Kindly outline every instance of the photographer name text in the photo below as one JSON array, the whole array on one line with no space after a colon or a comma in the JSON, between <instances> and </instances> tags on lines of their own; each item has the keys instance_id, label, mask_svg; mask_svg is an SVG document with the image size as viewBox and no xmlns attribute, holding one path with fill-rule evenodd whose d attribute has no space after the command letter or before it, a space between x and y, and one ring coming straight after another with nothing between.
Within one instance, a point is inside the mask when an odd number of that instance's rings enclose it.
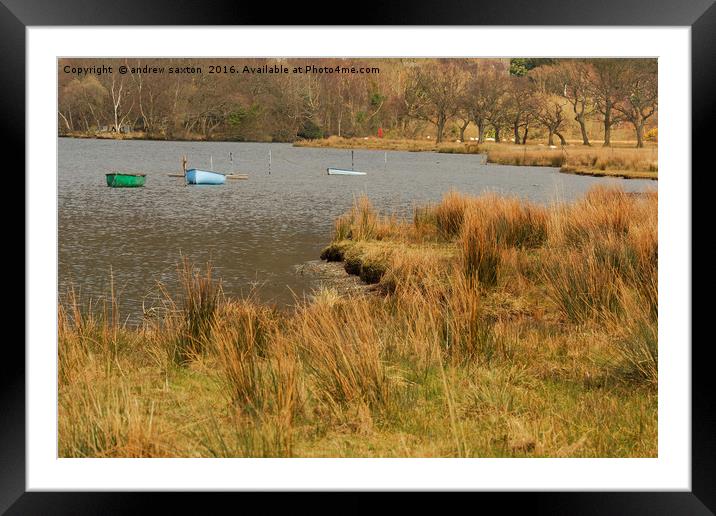
<instances>
[{"instance_id":1,"label":"photographer name text","mask_svg":"<svg viewBox=\"0 0 716 516\"><path fill-rule=\"evenodd\" d=\"M62 68L64 73L79 76L93 75L97 76L116 73L123 75L152 74L266 74L276 75L281 74L302 74L306 75L319 74L380 74L380 67L352 66L318 66L314 65L296 66L287 66L279 64L266 64L259 66L210 65L206 66L147 66L108 65L103 64L90 66L76 66L66 65Z\"/></svg>"}]
</instances>

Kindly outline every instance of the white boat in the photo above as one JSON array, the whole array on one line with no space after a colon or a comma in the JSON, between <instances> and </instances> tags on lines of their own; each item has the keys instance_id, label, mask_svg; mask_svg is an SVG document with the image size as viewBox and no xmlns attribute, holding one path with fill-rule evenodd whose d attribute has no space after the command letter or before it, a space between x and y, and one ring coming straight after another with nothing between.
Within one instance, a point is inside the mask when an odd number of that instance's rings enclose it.
<instances>
[{"instance_id":1,"label":"white boat","mask_svg":"<svg viewBox=\"0 0 716 516\"><path fill-rule=\"evenodd\" d=\"M348 175L361 176L366 175L366 173L352 170L344 169L331 168L327 168L327 175Z\"/></svg>"}]
</instances>

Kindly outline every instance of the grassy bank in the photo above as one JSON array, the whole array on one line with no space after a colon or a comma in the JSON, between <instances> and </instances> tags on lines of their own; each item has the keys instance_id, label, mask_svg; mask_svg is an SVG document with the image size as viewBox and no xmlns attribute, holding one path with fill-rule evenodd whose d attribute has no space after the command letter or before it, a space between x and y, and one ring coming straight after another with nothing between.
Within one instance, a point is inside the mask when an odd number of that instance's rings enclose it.
<instances>
[{"instance_id":1,"label":"grassy bank","mask_svg":"<svg viewBox=\"0 0 716 516\"><path fill-rule=\"evenodd\" d=\"M519 165L560 167L561 172L584 175L605 176L629 178L658 179L658 149L654 147L637 148L589 146L572 145L553 149L545 146L501 144L485 144L480 147L487 155L487 162L508 165Z\"/></svg>"},{"instance_id":2,"label":"grassy bank","mask_svg":"<svg viewBox=\"0 0 716 516\"><path fill-rule=\"evenodd\" d=\"M335 136L331 136L327 138L295 141L293 145L299 147L331 148L377 150L384 150L414 152L468 152L477 153L477 145L472 145L453 142L444 142L437 144L434 140L394 139L370 137L360 138L346 138Z\"/></svg>"},{"instance_id":3,"label":"grassy bank","mask_svg":"<svg viewBox=\"0 0 716 516\"><path fill-rule=\"evenodd\" d=\"M657 456L657 274L656 193L635 197L618 190L596 189L574 204L545 207L491 195L474 198L451 193L439 204L417 208L411 221L377 214L365 197L335 223L334 240L323 252L324 259L343 262L346 271L376 285L368 292L346 296L327 286L291 310L278 312L253 300L226 299L210 269L197 270L185 261L178 269L183 288L152 309L139 329L124 326L113 298L89 309L70 294L59 306L59 456L402 456L598 457L615 456Z\"/></svg>"},{"instance_id":4,"label":"grassy bank","mask_svg":"<svg viewBox=\"0 0 716 516\"><path fill-rule=\"evenodd\" d=\"M450 142L437 144L432 140L410 140L367 138L349 138L330 137L325 139L307 140L294 143L295 146L355 149L406 151L417 152L432 152L466 154L486 154L488 163L519 166L547 166L560 168L561 172L584 175L647 179L658 179L657 146L650 146L640 149L634 148L632 142L622 142L606 148L597 144L587 147L577 144L554 148L539 144L517 145L506 143L486 143L482 144Z\"/></svg>"}]
</instances>

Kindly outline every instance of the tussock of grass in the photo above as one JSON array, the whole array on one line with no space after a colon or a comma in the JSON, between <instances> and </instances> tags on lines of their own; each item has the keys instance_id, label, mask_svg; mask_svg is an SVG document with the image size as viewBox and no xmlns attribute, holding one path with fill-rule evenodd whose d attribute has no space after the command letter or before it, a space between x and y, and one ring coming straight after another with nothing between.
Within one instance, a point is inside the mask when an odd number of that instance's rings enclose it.
<instances>
[{"instance_id":1,"label":"tussock of grass","mask_svg":"<svg viewBox=\"0 0 716 516\"><path fill-rule=\"evenodd\" d=\"M500 262L500 251L495 222L491 219L484 219L477 209L468 209L463 222L460 241L462 267L466 277L485 285L494 285L497 280L498 267Z\"/></svg>"},{"instance_id":2,"label":"tussock of grass","mask_svg":"<svg viewBox=\"0 0 716 516\"><path fill-rule=\"evenodd\" d=\"M179 362L185 362L204 352L204 348L209 337L216 309L219 304L222 293L220 284L213 281L211 265L207 265L205 275L198 271L189 263L188 259L184 257L181 263L178 273L180 281L181 291L180 303L183 316L183 329L176 349L175 360Z\"/></svg>"},{"instance_id":3,"label":"tussock of grass","mask_svg":"<svg viewBox=\"0 0 716 516\"><path fill-rule=\"evenodd\" d=\"M397 233L402 226L394 216L379 216L373 207L367 196L362 195L355 199L351 210L345 214L337 218L334 224L333 240L338 241L349 239L356 241L367 240L381 240Z\"/></svg>"},{"instance_id":4,"label":"tussock of grass","mask_svg":"<svg viewBox=\"0 0 716 516\"><path fill-rule=\"evenodd\" d=\"M342 296L327 286L286 312L276 311L251 299L226 299L210 269L198 270L184 261L177 270L183 286L175 296L165 291L165 300L138 329L124 326L115 297L83 306L72 291L59 304L59 448L61 456L100 457L148 456L277 457L300 456L435 456L580 457L657 456L657 195L631 196L618 189L594 189L578 202L545 207L491 194L473 198L453 192L436 205L417 207L412 222L381 215L362 197L342 219L323 258L344 261L348 270L378 284L374 295Z\"/></svg>"},{"instance_id":5,"label":"tussock of grass","mask_svg":"<svg viewBox=\"0 0 716 516\"><path fill-rule=\"evenodd\" d=\"M592 249L584 251L566 250L559 261L548 262L544 268L544 280L547 286L547 295L567 318L574 322L582 322L594 317L595 312L604 310L617 312L620 308L618 294L618 287L614 282L619 280L614 269L604 266L595 259Z\"/></svg>"},{"instance_id":6,"label":"tussock of grass","mask_svg":"<svg viewBox=\"0 0 716 516\"><path fill-rule=\"evenodd\" d=\"M465 214L468 205L467 198L456 192L452 191L445 195L442 201L433 210L433 219L438 231L443 238L448 239L455 237L460 233Z\"/></svg>"},{"instance_id":7,"label":"tussock of grass","mask_svg":"<svg viewBox=\"0 0 716 516\"><path fill-rule=\"evenodd\" d=\"M595 146L589 147L574 145L552 149L546 146L532 145L492 144L485 144L480 147L482 152L487 153L487 162L506 165L529 166L546 166L560 168L563 172L594 175L612 175L630 178L656 178L658 167L657 151L655 147L635 148L620 148Z\"/></svg>"},{"instance_id":8,"label":"tussock of grass","mask_svg":"<svg viewBox=\"0 0 716 516\"><path fill-rule=\"evenodd\" d=\"M605 322L616 336L616 347L619 358L619 365L621 374L637 383L645 383L656 389L658 382L658 327L656 316L649 304L637 293L622 290L620 302L624 309L621 316L610 313L606 314Z\"/></svg>"}]
</instances>

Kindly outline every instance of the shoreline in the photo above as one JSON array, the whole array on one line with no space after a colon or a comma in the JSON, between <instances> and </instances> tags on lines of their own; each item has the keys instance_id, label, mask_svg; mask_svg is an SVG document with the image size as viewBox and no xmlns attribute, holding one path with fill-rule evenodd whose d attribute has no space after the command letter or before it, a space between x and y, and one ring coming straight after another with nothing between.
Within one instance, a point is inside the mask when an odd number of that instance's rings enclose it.
<instances>
[{"instance_id":1,"label":"shoreline","mask_svg":"<svg viewBox=\"0 0 716 516\"><path fill-rule=\"evenodd\" d=\"M640 171L612 170L584 169L573 168L569 166L564 166L560 168L560 173L597 177L612 177L626 179L646 179L656 181L658 181L658 176L656 172Z\"/></svg>"},{"instance_id":2,"label":"shoreline","mask_svg":"<svg viewBox=\"0 0 716 516\"><path fill-rule=\"evenodd\" d=\"M123 140L141 141L178 142L201 142L224 143L279 143L290 144L293 142L280 142L252 140L240 140L218 139L206 138L199 135L194 135L182 138L178 137L170 138L159 136L152 136L139 132L133 133L91 133L58 134L58 138L78 139L114 140L125 141Z\"/></svg>"},{"instance_id":3,"label":"shoreline","mask_svg":"<svg viewBox=\"0 0 716 516\"><path fill-rule=\"evenodd\" d=\"M542 144L515 145L511 143L444 142L439 144L433 141L411 140L398 140L371 138L343 138L331 137L325 139L294 142L295 147L348 149L355 150L374 150L416 152L430 152L456 154L474 154L486 156L486 163L516 166L544 166L559 169L561 173L599 177L614 177L626 179L642 179L659 180L655 161L649 160L657 146L639 149L623 146L611 147L585 146L575 143L563 148L559 147L551 148ZM627 168L630 163L634 163L634 169Z\"/></svg>"},{"instance_id":4,"label":"shoreline","mask_svg":"<svg viewBox=\"0 0 716 516\"><path fill-rule=\"evenodd\" d=\"M645 179L658 181L657 163L654 155L658 153L658 147L652 146L639 149L628 147L586 147L576 144L561 148L551 148L541 144L516 145L508 143L441 142L403 139L355 138L342 138L334 137L312 140L297 140L293 142L247 141L192 137L176 139L169 139L148 136L144 133L130 133L126 134L106 133L93 134L78 133L57 136L61 138L94 139L103 140L136 140L178 142L251 143L277 143L290 144L294 147L386 151L419 152L484 155L487 163L500 165L523 166L545 166L559 169L560 173L598 177L611 177L625 179Z\"/></svg>"}]
</instances>

